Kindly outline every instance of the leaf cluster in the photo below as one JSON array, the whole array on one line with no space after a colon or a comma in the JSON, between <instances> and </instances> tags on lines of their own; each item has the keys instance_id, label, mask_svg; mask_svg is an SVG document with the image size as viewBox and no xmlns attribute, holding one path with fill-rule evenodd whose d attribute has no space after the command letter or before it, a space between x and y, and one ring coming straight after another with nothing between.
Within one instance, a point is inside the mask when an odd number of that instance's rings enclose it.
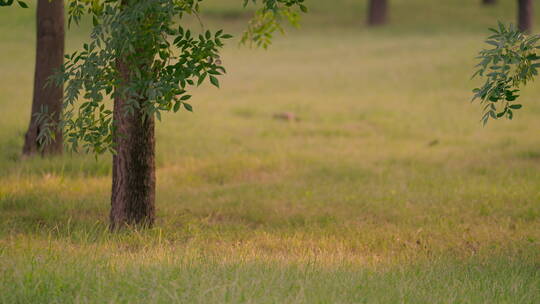
<instances>
[{"instance_id":1,"label":"leaf cluster","mask_svg":"<svg viewBox=\"0 0 540 304\"><path fill-rule=\"evenodd\" d=\"M522 108L522 105L515 102L519 96L520 87L533 79L538 73L540 56L537 55L538 45L539 35L530 36L521 32L513 25L506 26L499 22L498 27L489 29L493 34L486 41L492 48L481 50L478 57L480 61L477 65L473 77L482 77L486 80L481 87L474 89L473 101L479 99L484 106L482 120L485 125L489 119L497 119L503 117L513 119L514 111Z\"/></svg>"},{"instance_id":2,"label":"leaf cluster","mask_svg":"<svg viewBox=\"0 0 540 304\"><path fill-rule=\"evenodd\" d=\"M244 44L248 43L251 45L255 44L258 47L263 47L265 50L270 45L275 32L285 33L281 21L286 20L294 26L298 26L299 16L299 12L307 13L307 8L304 3L304 0L263 0L263 6L257 10L254 17L249 21L247 29L243 34L240 42ZM245 7L251 2L255 4L258 0L244 0L244 5Z\"/></svg>"},{"instance_id":3,"label":"leaf cluster","mask_svg":"<svg viewBox=\"0 0 540 304\"><path fill-rule=\"evenodd\" d=\"M122 115L130 115L137 111L144 113L144 119L152 116L160 120L162 112L176 112L183 108L191 112L193 108L188 102L191 98L188 90L207 81L219 88L218 77L226 73L219 54L225 40L233 37L222 30L212 31L203 29L196 32L182 24L182 18L187 15L199 16L201 0L69 0L67 6L69 24L78 24L83 16L90 16L94 23L89 42L84 44L81 50L65 56L66 60L62 70L54 79L57 85L65 84L64 116L60 125L70 148L76 151L80 149L98 154L108 151L115 153L114 138L116 130L111 105L105 100L120 98L126 101ZM280 16L290 16L294 5L304 11L303 0L262 0L263 7L259 11L269 17L262 18L271 26L251 26L260 21L252 21L247 32L257 33L246 38L266 47Z\"/></svg>"}]
</instances>

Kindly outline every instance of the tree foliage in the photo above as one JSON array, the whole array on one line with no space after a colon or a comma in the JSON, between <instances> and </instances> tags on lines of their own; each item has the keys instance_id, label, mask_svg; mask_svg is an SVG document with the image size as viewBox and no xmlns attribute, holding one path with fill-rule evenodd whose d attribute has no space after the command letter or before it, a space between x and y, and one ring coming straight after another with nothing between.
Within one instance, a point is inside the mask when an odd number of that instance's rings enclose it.
<instances>
[{"instance_id":1,"label":"tree foliage","mask_svg":"<svg viewBox=\"0 0 540 304\"><path fill-rule=\"evenodd\" d=\"M219 88L219 78L227 70L222 66L219 53L227 39L233 38L222 30L212 31L204 28L196 33L182 22L184 17L192 15L198 18L203 0L67 0L68 24L78 24L83 16L88 16L94 21L89 41L83 45L81 50L65 56L66 61L62 71L54 79L57 84L66 83L63 118L60 125L43 129L40 139L46 142L55 127L63 130L69 148L99 154L107 151L114 152L114 126L111 105L105 101L118 95L127 100L126 114L141 109L146 117L153 116L160 120L162 112L178 112L181 108L192 112L189 89L207 82ZM294 25L297 21L299 12L306 12L304 0L242 0L244 5L260 5L243 36L241 42L267 47L275 31L282 31L281 20L288 20ZM130 73L128 80L121 78L117 66L119 61L128 66ZM0 0L2 6L12 5L14 0ZM51 113L42 113L44 121ZM23 1L17 1L23 7L27 7Z\"/></svg>"},{"instance_id":2,"label":"tree foliage","mask_svg":"<svg viewBox=\"0 0 540 304\"><path fill-rule=\"evenodd\" d=\"M478 57L479 63L473 77L481 77L486 80L482 86L473 90L474 94L473 100L479 99L483 105L483 112L482 121L485 125L489 119L497 119L503 117L513 119L514 111L522 108L521 104L516 103L521 86L526 84L537 76L540 65L540 56L536 54L540 48L538 44L540 40L540 35L526 35L512 25L506 26L500 22L497 28L488 29L493 33L486 41L492 48L481 50Z\"/></svg>"}]
</instances>

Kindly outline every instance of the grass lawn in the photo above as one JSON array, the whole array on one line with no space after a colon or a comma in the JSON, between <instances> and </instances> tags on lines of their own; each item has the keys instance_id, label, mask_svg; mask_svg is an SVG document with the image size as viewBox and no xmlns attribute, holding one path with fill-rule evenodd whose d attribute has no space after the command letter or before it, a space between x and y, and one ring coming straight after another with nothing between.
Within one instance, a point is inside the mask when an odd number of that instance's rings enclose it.
<instances>
[{"instance_id":1,"label":"grass lawn","mask_svg":"<svg viewBox=\"0 0 540 304\"><path fill-rule=\"evenodd\" d=\"M193 91L194 113L183 112L165 116L157 129L157 223L154 229L110 234L107 230L111 176L111 156L71 155L46 159L20 159L20 153L30 113L34 54L34 9L0 8L0 257L0 303L540 303L540 109L538 84L532 84L522 94L524 109L517 112L514 121L491 122L482 128L480 105L468 102L479 80L471 80L476 54L496 20L513 21L516 1L504 1L493 7L482 7L479 1L390 0L391 4L391 25L369 30L364 24L365 0L307 0L311 13L303 19L302 27L277 38L268 51L239 47L233 42L224 50L222 60L228 71L219 90L206 85ZM249 16L241 8L241 0L205 0L205 25L239 34ZM68 50L77 49L86 36L87 27L69 31ZM300 119L299 123L273 119L274 113L294 112Z\"/></svg>"}]
</instances>

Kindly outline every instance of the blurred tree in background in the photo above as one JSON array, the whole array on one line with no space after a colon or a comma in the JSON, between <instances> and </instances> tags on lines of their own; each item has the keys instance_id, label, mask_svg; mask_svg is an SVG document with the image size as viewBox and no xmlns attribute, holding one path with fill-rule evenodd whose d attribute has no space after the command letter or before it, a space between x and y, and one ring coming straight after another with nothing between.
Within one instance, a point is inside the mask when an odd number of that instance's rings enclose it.
<instances>
[{"instance_id":1,"label":"blurred tree in background","mask_svg":"<svg viewBox=\"0 0 540 304\"><path fill-rule=\"evenodd\" d=\"M518 29L523 32L528 33L532 32L533 22L533 0L518 0Z\"/></svg>"},{"instance_id":2,"label":"blurred tree in background","mask_svg":"<svg viewBox=\"0 0 540 304\"><path fill-rule=\"evenodd\" d=\"M62 85L47 84L49 78L62 67L64 55L64 38L65 34L64 23L64 5L63 1L37 0L36 29L37 33L34 84L32 105L29 125L25 137L23 151L23 155L30 156L41 152L43 155L62 154L63 148L62 131L57 129L49 138L48 143L41 139L42 134L41 130L48 128L45 124L53 123L58 125L62 111L63 95L63 89ZM41 113L48 113L48 119L42 119L38 114Z\"/></svg>"},{"instance_id":3,"label":"blurred tree in background","mask_svg":"<svg viewBox=\"0 0 540 304\"><path fill-rule=\"evenodd\" d=\"M371 26L377 26L386 24L388 21L388 0L370 0L368 10L368 18L367 23Z\"/></svg>"}]
</instances>

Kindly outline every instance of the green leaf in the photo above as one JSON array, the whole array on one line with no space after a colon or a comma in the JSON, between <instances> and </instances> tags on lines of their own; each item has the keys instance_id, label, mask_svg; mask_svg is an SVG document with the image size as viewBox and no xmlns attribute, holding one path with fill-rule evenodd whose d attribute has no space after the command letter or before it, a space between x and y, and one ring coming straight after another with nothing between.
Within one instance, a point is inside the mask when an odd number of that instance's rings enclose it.
<instances>
[{"instance_id":1,"label":"green leaf","mask_svg":"<svg viewBox=\"0 0 540 304\"><path fill-rule=\"evenodd\" d=\"M197 86L200 86L203 82L207 76L207 73L203 73L199 78L197 84ZM189 84L189 79L188 82Z\"/></svg>"},{"instance_id":2,"label":"green leaf","mask_svg":"<svg viewBox=\"0 0 540 304\"><path fill-rule=\"evenodd\" d=\"M506 99L508 101L515 101L519 95L514 95L510 96L507 96Z\"/></svg>"},{"instance_id":3,"label":"green leaf","mask_svg":"<svg viewBox=\"0 0 540 304\"><path fill-rule=\"evenodd\" d=\"M496 41L490 40L485 41L486 43L494 46L499 47L499 45Z\"/></svg>"},{"instance_id":4,"label":"green leaf","mask_svg":"<svg viewBox=\"0 0 540 304\"><path fill-rule=\"evenodd\" d=\"M13 0L0 0L0 6L11 6L13 2Z\"/></svg>"},{"instance_id":5,"label":"green leaf","mask_svg":"<svg viewBox=\"0 0 540 304\"><path fill-rule=\"evenodd\" d=\"M180 107L181 103L182 102L178 101L174 104L173 109L173 110L175 113L178 112L178 111Z\"/></svg>"},{"instance_id":6,"label":"green leaf","mask_svg":"<svg viewBox=\"0 0 540 304\"><path fill-rule=\"evenodd\" d=\"M20 7L24 8L28 8L28 6L25 2L21 1L17 1Z\"/></svg>"},{"instance_id":7,"label":"green leaf","mask_svg":"<svg viewBox=\"0 0 540 304\"><path fill-rule=\"evenodd\" d=\"M210 80L213 85L219 88L220 87L219 82L219 80L214 76L210 75Z\"/></svg>"},{"instance_id":8,"label":"green leaf","mask_svg":"<svg viewBox=\"0 0 540 304\"><path fill-rule=\"evenodd\" d=\"M522 108L522 105L520 104L513 104L515 105L510 105L509 108L516 110Z\"/></svg>"},{"instance_id":9,"label":"green leaf","mask_svg":"<svg viewBox=\"0 0 540 304\"><path fill-rule=\"evenodd\" d=\"M193 112L193 109L191 105L187 103L183 103L184 108L189 111L192 112Z\"/></svg>"}]
</instances>

